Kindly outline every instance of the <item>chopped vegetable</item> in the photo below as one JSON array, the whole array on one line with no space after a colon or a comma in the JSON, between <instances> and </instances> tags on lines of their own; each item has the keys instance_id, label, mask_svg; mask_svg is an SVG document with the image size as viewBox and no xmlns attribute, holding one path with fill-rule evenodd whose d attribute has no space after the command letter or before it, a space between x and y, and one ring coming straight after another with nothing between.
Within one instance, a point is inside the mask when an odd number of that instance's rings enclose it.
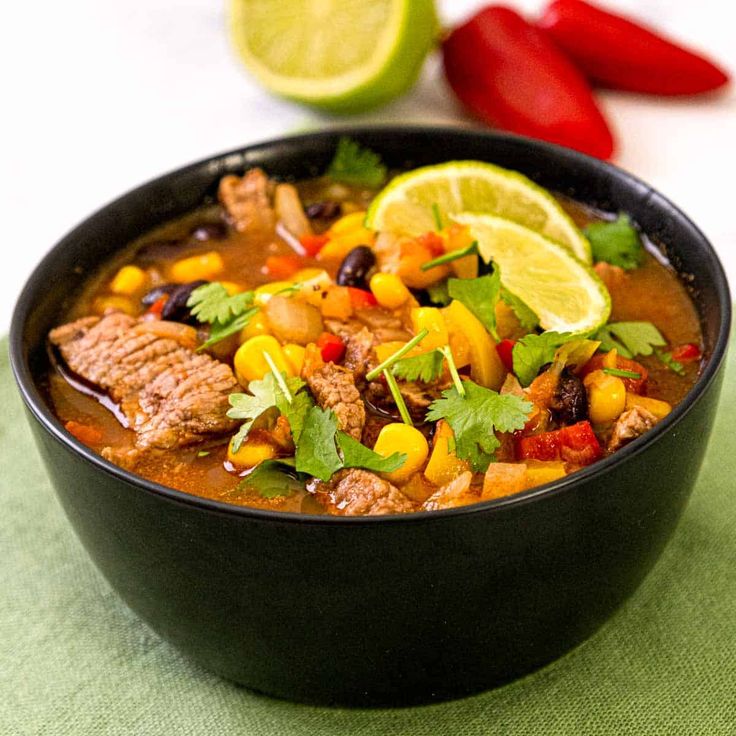
<instances>
[{"instance_id":1,"label":"chopped vegetable","mask_svg":"<svg viewBox=\"0 0 736 736\"><path fill-rule=\"evenodd\" d=\"M601 457L603 452L590 423L586 420L567 427L526 437L517 438L516 443L517 460L529 459L546 461L561 460L580 466L588 465Z\"/></svg>"},{"instance_id":2,"label":"chopped vegetable","mask_svg":"<svg viewBox=\"0 0 736 736\"><path fill-rule=\"evenodd\" d=\"M143 289L147 280L146 274L141 268L134 265L125 265L116 274L110 284L110 291L116 294L131 296Z\"/></svg>"},{"instance_id":3,"label":"chopped vegetable","mask_svg":"<svg viewBox=\"0 0 736 736\"><path fill-rule=\"evenodd\" d=\"M398 457L397 449L402 450L403 462L395 468L382 471L389 480L395 483L400 483L406 480L423 466L429 453L427 441L422 433L414 427L398 423L392 423L384 426L381 430L375 443L373 453L384 457L388 460ZM358 446L363 447L356 442Z\"/></svg>"},{"instance_id":4,"label":"chopped vegetable","mask_svg":"<svg viewBox=\"0 0 736 736\"><path fill-rule=\"evenodd\" d=\"M442 347L448 343L449 338L447 326L442 313L438 308L432 307L418 307L410 309L410 317L413 330L416 334L426 333L426 337L422 340L422 348L429 350L430 349Z\"/></svg>"},{"instance_id":5,"label":"chopped vegetable","mask_svg":"<svg viewBox=\"0 0 736 736\"><path fill-rule=\"evenodd\" d=\"M430 285L426 289L431 302L440 306L447 306L451 300L449 293L448 280L443 280Z\"/></svg>"},{"instance_id":6,"label":"chopped vegetable","mask_svg":"<svg viewBox=\"0 0 736 736\"><path fill-rule=\"evenodd\" d=\"M455 450L456 443L453 431L446 421L442 420L437 423L433 440L432 452L424 472L425 477L435 485L440 486L447 484L462 473L469 470L469 463L457 457Z\"/></svg>"},{"instance_id":7,"label":"chopped vegetable","mask_svg":"<svg viewBox=\"0 0 736 736\"><path fill-rule=\"evenodd\" d=\"M411 296L410 292L400 279L396 274L379 272L372 276L370 280L370 288L378 304L388 309L397 309L407 302Z\"/></svg>"},{"instance_id":8,"label":"chopped vegetable","mask_svg":"<svg viewBox=\"0 0 736 736\"><path fill-rule=\"evenodd\" d=\"M437 349L425 353L409 357L402 358L392 365L392 373L398 378L407 381L421 381L427 383L435 381L440 377L443 371L443 354Z\"/></svg>"},{"instance_id":9,"label":"chopped vegetable","mask_svg":"<svg viewBox=\"0 0 736 736\"><path fill-rule=\"evenodd\" d=\"M638 406L650 412L659 419L662 419L672 411L672 406L668 402L648 397L641 396L634 393L627 392L626 399L626 409L628 410Z\"/></svg>"},{"instance_id":10,"label":"chopped vegetable","mask_svg":"<svg viewBox=\"0 0 736 736\"><path fill-rule=\"evenodd\" d=\"M448 284L449 295L466 306L493 336L495 340L499 339L496 329L496 318L495 307L500 295L501 284L499 268L495 268L492 274L488 274L474 279L449 279Z\"/></svg>"},{"instance_id":11,"label":"chopped vegetable","mask_svg":"<svg viewBox=\"0 0 736 736\"><path fill-rule=\"evenodd\" d=\"M389 474L393 473L406 465L407 453L392 451L392 448L387 448L390 454L385 455L376 450L372 450L342 431L337 431L337 442L343 462L343 467L363 468L371 471ZM406 446L401 443L393 447L405 450ZM386 425L404 427L407 425Z\"/></svg>"},{"instance_id":12,"label":"chopped vegetable","mask_svg":"<svg viewBox=\"0 0 736 736\"><path fill-rule=\"evenodd\" d=\"M502 301L511 308L519 321L521 327L525 330L530 331L535 329L539 324L539 319L535 313L526 305L524 301L517 297L502 286L500 296Z\"/></svg>"},{"instance_id":13,"label":"chopped vegetable","mask_svg":"<svg viewBox=\"0 0 736 736\"><path fill-rule=\"evenodd\" d=\"M406 355L416 346L426 338L429 330L423 329L410 340L383 361L376 367L366 374L366 378L369 382L375 380L384 370L389 368Z\"/></svg>"},{"instance_id":14,"label":"chopped vegetable","mask_svg":"<svg viewBox=\"0 0 736 736\"><path fill-rule=\"evenodd\" d=\"M527 387L538 374L542 366L553 361L557 350L560 346L575 338L571 333L561 333L550 331L539 335L529 334L519 339L513 347L513 360L514 372L522 385Z\"/></svg>"},{"instance_id":15,"label":"chopped vegetable","mask_svg":"<svg viewBox=\"0 0 736 736\"><path fill-rule=\"evenodd\" d=\"M362 309L374 307L378 305L378 301L372 292L364 289L352 287L347 287L349 293L352 306L355 309Z\"/></svg>"},{"instance_id":16,"label":"chopped vegetable","mask_svg":"<svg viewBox=\"0 0 736 736\"><path fill-rule=\"evenodd\" d=\"M337 418L333 411L312 406L306 414L303 429L299 441L296 446L295 458L297 471L306 473L327 482L333 474L342 467L342 461L338 454L335 442L337 430Z\"/></svg>"},{"instance_id":17,"label":"chopped vegetable","mask_svg":"<svg viewBox=\"0 0 736 736\"><path fill-rule=\"evenodd\" d=\"M507 371L513 372L513 349L516 344L514 340L508 339L503 339L496 346L497 352L503 364Z\"/></svg>"},{"instance_id":18,"label":"chopped vegetable","mask_svg":"<svg viewBox=\"0 0 736 736\"><path fill-rule=\"evenodd\" d=\"M601 349L606 351L616 348L619 354L626 358L631 358L635 355L652 355L654 347L666 346L666 341L659 331L651 322L641 321L610 323L599 329L594 338L601 342Z\"/></svg>"},{"instance_id":19,"label":"chopped vegetable","mask_svg":"<svg viewBox=\"0 0 736 736\"><path fill-rule=\"evenodd\" d=\"M700 348L695 343L687 343L678 346L672 349L671 354L672 359L681 363L700 360L702 356Z\"/></svg>"},{"instance_id":20,"label":"chopped vegetable","mask_svg":"<svg viewBox=\"0 0 736 736\"><path fill-rule=\"evenodd\" d=\"M626 393L626 386L620 377L606 374L603 370L588 373L584 379L584 385L587 391L588 403L588 414L595 425L607 425L613 423L625 409Z\"/></svg>"},{"instance_id":21,"label":"chopped vegetable","mask_svg":"<svg viewBox=\"0 0 736 736\"><path fill-rule=\"evenodd\" d=\"M473 241L467 246L461 249L453 250L448 252L422 264L420 270L426 271L468 256L478 254L478 245L477 241Z\"/></svg>"},{"instance_id":22,"label":"chopped vegetable","mask_svg":"<svg viewBox=\"0 0 736 736\"><path fill-rule=\"evenodd\" d=\"M464 381L465 397L461 396L455 387L443 391L442 397L431 404L426 418L431 421L446 420L454 432L457 456L470 462L475 472L484 472L493 457L493 453L501 445L494 432L512 432L523 428L532 409L531 403L511 394L501 395L495 391L487 389L471 381Z\"/></svg>"},{"instance_id":23,"label":"chopped vegetable","mask_svg":"<svg viewBox=\"0 0 736 736\"><path fill-rule=\"evenodd\" d=\"M333 180L356 186L360 186L377 189L383 184L386 178L387 171L378 154L360 145L349 137L343 136L339 141L335 155L327 170L327 175Z\"/></svg>"},{"instance_id":24,"label":"chopped vegetable","mask_svg":"<svg viewBox=\"0 0 736 736\"><path fill-rule=\"evenodd\" d=\"M346 346L343 340L339 336L324 331L315 342L320 349L322 360L327 363L331 362L336 363L342 359L345 353Z\"/></svg>"},{"instance_id":25,"label":"chopped vegetable","mask_svg":"<svg viewBox=\"0 0 736 736\"><path fill-rule=\"evenodd\" d=\"M635 393L642 393L648 378L648 372L646 368L638 362L631 359L621 357L615 348L604 355L599 353L593 356L583 368L581 372L581 376L585 376L589 373L596 370L615 370L629 373L638 376L637 378L630 376L619 376L623 381L626 387L627 391Z\"/></svg>"},{"instance_id":26,"label":"chopped vegetable","mask_svg":"<svg viewBox=\"0 0 736 736\"><path fill-rule=\"evenodd\" d=\"M247 386L251 381L261 379L271 370L271 363L263 356L268 355L272 363L276 366L279 373L291 374L291 370L278 340L270 335L260 335L248 339L240 346L235 354L233 362L236 376L241 385Z\"/></svg>"},{"instance_id":27,"label":"chopped vegetable","mask_svg":"<svg viewBox=\"0 0 736 736\"><path fill-rule=\"evenodd\" d=\"M187 306L191 308L192 313L201 323L209 323L211 327L209 339L200 346L200 350L205 349L246 327L258 311L257 307L253 306L254 292L248 291L230 295L221 282L213 282L199 287L192 292L187 301Z\"/></svg>"},{"instance_id":28,"label":"chopped vegetable","mask_svg":"<svg viewBox=\"0 0 736 736\"><path fill-rule=\"evenodd\" d=\"M266 258L264 269L265 273L269 276L279 280L285 280L290 278L300 269L302 261L298 256L292 255L283 255L277 256L273 255Z\"/></svg>"},{"instance_id":29,"label":"chopped vegetable","mask_svg":"<svg viewBox=\"0 0 736 736\"><path fill-rule=\"evenodd\" d=\"M685 374L685 369L681 362L674 359L671 353L655 349L655 354L660 361L672 371L681 376Z\"/></svg>"},{"instance_id":30,"label":"chopped vegetable","mask_svg":"<svg viewBox=\"0 0 736 736\"><path fill-rule=\"evenodd\" d=\"M311 257L315 257L329 240L329 236L325 234L306 234L300 237L300 242L307 256Z\"/></svg>"},{"instance_id":31,"label":"chopped vegetable","mask_svg":"<svg viewBox=\"0 0 736 736\"><path fill-rule=\"evenodd\" d=\"M593 258L597 262L603 261L627 270L632 270L642 265L645 255L645 251L638 233L627 215L619 214L618 218L611 222L594 222L583 231L591 244Z\"/></svg>"},{"instance_id":32,"label":"chopped vegetable","mask_svg":"<svg viewBox=\"0 0 736 736\"><path fill-rule=\"evenodd\" d=\"M237 449L234 441L228 445L227 460L234 466L239 469L254 467L267 460L274 458L276 455L276 448L273 443L266 441L260 437L254 438L255 435L260 433L255 432L237 443Z\"/></svg>"},{"instance_id":33,"label":"chopped vegetable","mask_svg":"<svg viewBox=\"0 0 736 736\"><path fill-rule=\"evenodd\" d=\"M282 460L265 460L258 465L246 476L239 483L236 490L240 492L254 492L265 498L273 498L290 495L303 489L305 483L298 476L293 467Z\"/></svg>"},{"instance_id":34,"label":"chopped vegetable","mask_svg":"<svg viewBox=\"0 0 736 736\"><path fill-rule=\"evenodd\" d=\"M208 252L178 260L172 264L170 272L172 280L178 283L186 283L202 279L209 280L220 274L224 269L224 262L219 252L215 251L208 251Z\"/></svg>"}]
</instances>

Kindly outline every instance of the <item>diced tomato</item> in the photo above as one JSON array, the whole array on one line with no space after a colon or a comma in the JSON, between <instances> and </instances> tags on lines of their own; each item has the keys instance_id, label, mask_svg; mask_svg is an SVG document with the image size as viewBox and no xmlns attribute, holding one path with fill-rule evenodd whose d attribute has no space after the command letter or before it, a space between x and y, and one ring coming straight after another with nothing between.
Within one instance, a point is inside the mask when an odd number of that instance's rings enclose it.
<instances>
[{"instance_id":1,"label":"diced tomato","mask_svg":"<svg viewBox=\"0 0 736 736\"><path fill-rule=\"evenodd\" d=\"M516 455L519 460L529 459L546 461L555 460L561 460L579 466L587 465L602 457L603 451L590 423L586 420L567 427L526 437L515 436Z\"/></svg>"},{"instance_id":2,"label":"diced tomato","mask_svg":"<svg viewBox=\"0 0 736 736\"><path fill-rule=\"evenodd\" d=\"M616 368L633 372L640 374L641 378L637 379L627 378L622 378L627 391L637 394L644 394L648 375L648 371L643 365L636 361L619 356L617 356ZM595 370L599 370L603 368L605 355L598 353L586 363L581 372L579 377L583 378L589 373Z\"/></svg>"},{"instance_id":3,"label":"diced tomato","mask_svg":"<svg viewBox=\"0 0 736 736\"><path fill-rule=\"evenodd\" d=\"M369 308L377 306L378 302L372 292L362 289L354 287L347 287L350 295L351 306L355 309Z\"/></svg>"},{"instance_id":4,"label":"diced tomato","mask_svg":"<svg viewBox=\"0 0 736 736\"><path fill-rule=\"evenodd\" d=\"M305 250L305 254L311 257L315 257L326 243L327 243L330 237L325 234L314 235L309 234L301 236L300 240L301 244Z\"/></svg>"},{"instance_id":5,"label":"diced tomato","mask_svg":"<svg viewBox=\"0 0 736 736\"><path fill-rule=\"evenodd\" d=\"M299 256L293 255L282 255L278 256L267 256L263 270L266 274L272 277L276 280L284 280L289 278L295 274L303 265Z\"/></svg>"},{"instance_id":6,"label":"diced tomato","mask_svg":"<svg viewBox=\"0 0 736 736\"><path fill-rule=\"evenodd\" d=\"M430 252L433 258L437 257L445 253L444 239L435 232L429 231L417 237L416 240Z\"/></svg>"},{"instance_id":7,"label":"diced tomato","mask_svg":"<svg viewBox=\"0 0 736 736\"><path fill-rule=\"evenodd\" d=\"M316 344L320 349L323 361L337 363L342 359L345 353L346 346L342 339L332 333L324 332L318 339Z\"/></svg>"},{"instance_id":8,"label":"diced tomato","mask_svg":"<svg viewBox=\"0 0 736 736\"><path fill-rule=\"evenodd\" d=\"M92 445L99 444L102 440L103 436L101 430L95 427L72 420L65 423L65 429L77 439L87 445Z\"/></svg>"},{"instance_id":9,"label":"diced tomato","mask_svg":"<svg viewBox=\"0 0 736 736\"><path fill-rule=\"evenodd\" d=\"M676 347L672 350L671 355L672 359L678 362L690 362L700 360L702 354L700 348L696 345L692 343L687 343Z\"/></svg>"},{"instance_id":10,"label":"diced tomato","mask_svg":"<svg viewBox=\"0 0 736 736\"><path fill-rule=\"evenodd\" d=\"M160 319L164 307L169 297L165 294L160 297L151 305L147 311L147 313L155 316Z\"/></svg>"},{"instance_id":11,"label":"diced tomato","mask_svg":"<svg viewBox=\"0 0 736 736\"><path fill-rule=\"evenodd\" d=\"M513 349L516 341L509 339L502 339L496 346L496 350L503 364L507 371L513 372Z\"/></svg>"}]
</instances>

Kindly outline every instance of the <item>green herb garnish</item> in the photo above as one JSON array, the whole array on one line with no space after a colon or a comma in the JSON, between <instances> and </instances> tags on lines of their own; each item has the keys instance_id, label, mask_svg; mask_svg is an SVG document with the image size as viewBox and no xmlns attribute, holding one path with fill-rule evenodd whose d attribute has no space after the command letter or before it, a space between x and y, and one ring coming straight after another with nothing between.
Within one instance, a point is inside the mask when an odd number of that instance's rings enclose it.
<instances>
[{"instance_id":1,"label":"green herb garnish","mask_svg":"<svg viewBox=\"0 0 736 736\"><path fill-rule=\"evenodd\" d=\"M451 262L467 256L469 255L478 254L478 245L477 241L474 241L464 248L455 250L448 252L422 264L420 267L422 271L426 271L437 266Z\"/></svg>"},{"instance_id":2,"label":"green herb garnish","mask_svg":"<svg viewBox=\"0 0 736 736\"><path fill-rule=\"evenodd\" d=\"M406 460L406 454L395 452L387 457L380 455L362 444L344 432L337 431L337 443L342 457L343 467L363 468L375 472L393 472L402 466Z\"/></svg>"},{"instance_id":3,"label":"green herb garnish","mask_svg":"<svg viewBox=\"0 0 736 736\"><path fill-rule=\"evenodd\" d=\"M438 205L436 202L432 204L431 208L435 224L436 230L441 231L443 227L443 224L440 210Z\"/></svg>"},{"instance_id":4,"label":"green herb garnish","mask_svg":"<svg viewBox=\"0 0 736 736\"><path fill-rule=\"evenodd\" d=\"M426 383L430 383L437 380L442 373L444 355L438 350L431 350L431 351L414 356L403 358L397 361L392 367L392 371L393 375L402 380L413 382L414 381L420 381Z\"/></svg>"},{"instance_id":5,"label":"green herb garnish","mask_svg":"<svg viewBox=\"0 0 736 736\"><path fill-rule=\"evenodd\" d=\"M304 481L287 462L280 460L265 460L260 463L240 481L236 488L237 492L253 492L265 498L272 498L291 495L304 488Z\"/></svg>"},{"instance_id":6,"label":"green herb garnish","mask_svg":"<svg viewBox=\"0 0 736 736\"><path fill-rule=\"evenodd\" d=\"M495 308L501 292L500 270L496 267L492 273L472 279L448 279L448 291L450 296L464 304L494 337L498 342L499 338L496 329L496 317Z\"/></svg>"},{"instance_id":7,"label":"green herb garnish","mask_svg":"<svg viewBox=\"0 0 736 736\"><path fill-rule=\"evenodd\" d=\"M534 330L539 324L539 319L535 313L527 306L525 302L510 292L502 285L500 296L502 301L511 308L519 321L522 328L529 331Z\"/></svg>"},{"instance_id":8,"label":"green herb garnish","mask_svg":"<svg viewBox=\"0 0 736 736\"><path fill-rule=\"evenodd\" d=\"M202 323L209 323L211 327L209 339L197 349L200 351L207 348L244 328L258 311L257 307L253 306L254 295L253 291L242 292L231 296L220 282L214 282L197 287L192 293L187 301L187 306L191 308L192 314Z\"/></svg>"},{"instance_id":9,"label":"green herb garnish","mask_svg":"<svg viewBox=\"0 0 736 736\"><path fill-rule=\"evenodd\" d=\"M641 374L637 372L622 369L606 367L602 369L605 374L617 377L637 380L642 378Z\"/></svg>"},{"instance_id":10,"label":"green herb garnish","mask_svg":"<svg viewBox=\"0 0 736 736\"><path fill-rule=\"evenodd\" d=\"M448 282L447 278L429 285L426 289L430 300L433 303L441 306L447 306L451 300L448 289Z\"/></svg>"},{"instance_id":11,"label":"green herb garnish","mask_svg":"<svg viewBox=\"0 0 736 736\"><path fill-rule=\"evenodd\" d=\"M512 352L514 372L522 386L528 386L538 374L542 366L553 361L558 348L576 337L571 333L561 333L550 331L538 335L533 333L520 338L515 344Z\"/></svg>"},{"instance_id":12,"label":"green herb garnish","mask_svg":"<svg viewBox=\"0 0 736 736\"><path fill-rule=\"evenodd\" d=\"M630 218L625 214L620 214L616 220L611 222L599 222L593 223L586 228L584 232L591 244L593 257L596 262L603 261L627 270L632 270L642 265L645 255L645 251L638 232L631 223Z\"/></svg>"},{"instance_id":13,"label":"green herb garnish","mask_svg":"<svg viewBox=\"0 0 736 736\"><path fill-rule=\"evenodd\" d=\"M594 338L601 342L600 349L607 352L615 348L620 356L627 358L632 358L636 355L650 355L654 352L654 348L666 345L666 341L657 328L650 322L626 322L610 323L599 329Z\"/></svg>"},{"instance_id":14,"label":"green herb garnish","mask_svg":"<svg viewBox=\"0 0 736 736\"><path fill-rule=\"evenodd\" d=\"M379 155L371 150L361 146L351 138L344 136L339 139L335 155L327 170L327 176L334 181L351 185L376 189L380 187L386 180L387 170Z\"/></svg>"},{"instance_id":15,"label":"green herb garnish","mask_svg":"<svg viewBox=\"0 0 736 736\"><path fill-rule=\"evenodd\" d=\"M667 367L676 374L681 376L685 374L685 369L683 364L673 358L671 352L665 352L657 349L654 351L657 358Z\"/></svg>"},{"instance_id":16,"label":"green herb garnish","mask_svg":"<svg viewBox=\"0 0 736 736\"><path fill-rule=\"evenodd\" d=\"M389 368L404 356L424 339L429 334L427 328L423 329L403 346L380 364L366 374L366 380L371 381L375 380L384 370Z\"/></svg>"}]
</instances>

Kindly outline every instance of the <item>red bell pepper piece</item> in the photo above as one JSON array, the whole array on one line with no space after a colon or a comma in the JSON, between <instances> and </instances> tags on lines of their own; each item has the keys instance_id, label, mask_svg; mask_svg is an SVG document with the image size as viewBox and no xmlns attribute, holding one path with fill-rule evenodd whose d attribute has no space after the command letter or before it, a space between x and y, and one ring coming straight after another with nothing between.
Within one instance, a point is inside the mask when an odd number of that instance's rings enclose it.
<instances>
[{"instance_id":1,"label":"red bell pepper piece","mask_svg":"<svg viewBox=\"0 0 736 736\"><path fill-rule=\"evenodd\" d=\"M320 349L322 358L324 362L329 362L338 363L343 357L346 350L346 346L342 339L332 333L324 332L318 339L316 344Z\"/></svg>"},{"instance_id":2,"label":"red bell pepper piece","mask_svg":"<svg viewBox=\"0 0 736 736\"><path fill-rule=\"evenodd\" d=\"M617 355L616 366L617 369L638 373L641 377L638 379L621 377L626 389L626 390L632 393L641 394L645 392L648 375L647 369L639 362ZM601 370L604 366L605 355L598 353L585 364L580 373L580 377L583 378L589 373L595 370Z\"/></svg>"},{"instance_id":3,"label":"red bell pepper piece","mask_svg":"<svg viewBox=\"0 0 736 736\"><path fill-rule=\"evenodd\" d=\"M70 420L65 423L65 429L77 439L86 445L93 445L102 443L103 435L101 430L93 426L77 422L78 421Z\"/></svg>"},{"instance_id":4,"label":"red bell pepper piece","mask_svg":"<svg viewBox=\"0 0 736 736\"><path fill-rule=\"evenodd\" d=\"M351 304L354 309L358 309L371 308L377 306L378 302L372 292L362 289L354 287L347 287L350 296Z\"/></svg>"},{"instance_id":5,"label":"red bell pepper piece","mask_svg":"<svg viewBox=\"0 0 736 736\"><path fill-rule=\"evenodd\" d=\"M309 234L301 236L300 242L305 251L305 255L311 257L315 257L326 243L328 242L329 238L326 234L314 235Z\"/></svg>"},{"instance_id":6,"label":"red bell pepper piece","mask_svg":"<svg viewBox=\"0 0 736 736\"><path fill-rule=\"evenodd\" d=\"M529 23L512 9L501 6L488 6L451 32L442 45L445 74L450 85L463 104L475 115L489 124L521 134L567 146L604 159L610 158L614 148L613 136L594 99L587 81L581 73L555 45L545 33Z\"/></svg>"},{"instance_id":7,"label":"red bell pepper piece","mask_svg":"<svg viewBox=\"0 0 736 736\"><path fill-rule=\"evenodd\" d=\"M295 274L302 266L302 261L297 255L273 255L266 258L265 264L263 269L266 275L270 276L277 280L284 280L289 278Z\"/></svg>"},{"instance_id":8,"label":"red bell pepper piece","mask_svg":"<svg viewBox=\"0 0 736 736\"><path fill-rule=\"evenodd\" d=\"M509 339L502 339L496 346L496 350L503 364L507 371L513 372L513 349L516 341Z\"/></svg>"},{"instance_id":9,"label":"red bell pepper piece","mask_svg":"<svg viewBox=\"0 0 736 736\"><path fill-rule=\"evenodd\" d=\"M661 95L691 95L715 90L727 84L730 78L726 72L704 57L679 45L645 26L580 0L554 0L547 7L537 25L557 44L592 82L611 88Z\"/></svg>"},{"instance_id":10,"label":"red bell pepper piece","mask_svg":"<svg viewBox=\"0 0 736 736\"><path fill-rule=\"evenodd\" d=\"M699 361L702 356L700 348L696 345L692 343L686 343L674 348L671 352L672 359L680 363L687 362Z\"/></svg>"},{"instance_id":11,"label":"red bell pepper piece","mask_svg":"<svg viewBox=\"0 0 736 736\"><path fill-rule=\"evenodd\" d=\"M515 438L516 457L520 460L529 459L546 461L555 460L562 460L578 466L588 465L602 457L603 451L590 423L586 420L561 429L529 436Z\"/></svg>"},{"instance_id":12,"label":"red bell pepper piece","mask_svg":"<svg viewBox=\"0 0 736 736\"><path fill-rule=\"evenodd\" d=\"M169 297L168 295L164 294L155 301L151 305L147 311L147 315L148 314L154 315L158 319L160 319L164 307Z\"/></svg>"},{"instance_id":13,"label":"red bell pepper piece","mask_svg":"<svg viewBox=\"0 0 736 736\"><path fill-rule=\"evenodd\" d=\"M431 254L433 258L437 257L445 253L444 240L435 232L429 231L417 237L417 241L427 249Z\"/></svg>"}]
</instances>

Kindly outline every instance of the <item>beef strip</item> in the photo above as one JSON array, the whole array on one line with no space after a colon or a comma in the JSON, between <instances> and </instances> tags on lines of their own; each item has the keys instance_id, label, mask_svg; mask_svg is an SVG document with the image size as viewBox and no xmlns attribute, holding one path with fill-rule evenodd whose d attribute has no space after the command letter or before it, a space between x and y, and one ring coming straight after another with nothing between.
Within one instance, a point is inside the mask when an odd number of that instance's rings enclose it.
<instances>
[{"instance_id":1,"label":"beef strip","mask_svg":"<svg viewBox=\"0 0 736 736\"><path fill-rule=\"evenodd\" d=\"M260 168L252 168L245 173L243 177L228 175L221 178L218 190L218 198L224 207L233 226L240 232L249 230L270 231L275 227L276 219L271 200L271 196L274 188L272 183Z\"/></svg>"},{"instance_id":2,"label":"beef strip","mask_svg":"<svg viewBox=\"0 0 736 736\"><path fill-rule=\"evenodd\" d=\"M373 359L373 336L367 328L363 327L359 331L352 335L347 335L343 338L346 345L346 350L344 360L345 367L352 371L356 381L362 380L369 368L375 362Z\"/></svg>"},{"instance_id":3,"label":"beef strip","mask_svg":"<svg viewBox=\"0 0 736 736\"><path fill-rule=\"evenodd\" d=\"M627 444L634 439L640 436L653 427L658 421L657 417L648 410L638 406L634 406L633 408L623 412L614 424L608 444L607 449L612 452Z\"/></svg>"},{"instance_id":4,"label":"beef strip","mask_svg":"<svg viewBox=\"0 0 736 736\"><path fill-rule=\"evenodd\" d=\"M360 469L343 469L332 476L329 482L316 481L311 487L317 499L329 513L342 516L375 515L410 512L414 510L414 506L405 495L389 482L368 471Z\"/></svg>"},{"instance_id":5,"label":"beef strip","mask_svg":"<svg viewBox=\"0 0 736 736\"><path fill-rule=\"evenodd\" d=\"M116 402L136 433L136 448L174 449L234 431L237 423L227 418L228 396L238 385L230 367L204 354L199 354L172 339L146 331L136 331L137 319L121 313L111 313L101 318L93 317L84 318L52 330L49 336L51 342L58 347L69 368L84 379L104 390Z\"/></svg>"}]
</instances>

